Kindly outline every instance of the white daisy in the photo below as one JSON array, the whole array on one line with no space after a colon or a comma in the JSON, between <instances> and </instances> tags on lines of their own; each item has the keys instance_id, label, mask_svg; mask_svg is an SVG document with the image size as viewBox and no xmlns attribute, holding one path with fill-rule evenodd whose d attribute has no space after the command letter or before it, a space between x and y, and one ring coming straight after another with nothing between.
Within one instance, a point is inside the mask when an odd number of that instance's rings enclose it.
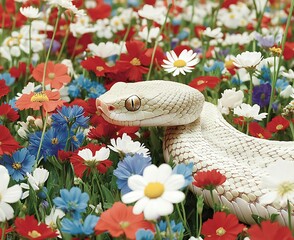
<instances>
[{"instance_id":1,"label":"white daisy","mask_svg":"<svg viewBox=\"0 0 294 240\"><path fill-rule=\"evenodd\" d=\"M240 105L243 101L244 95L243 91L239 90L237 92L235 88L231 89L227 89L221 94L222 96L218 101L220 109L221 109L222 113L229 114L229 110L230 108L234 108Z\"/></svg>"},{"instance_id":2,"label":"white daisy","mask_svg":"<svg viewBox=\"0 0 294 240\"><path fill-rule=\"evenodd\" d=\"M186 75L186 72L192 72L193 69L195 65L199 63L200 59L198 58L196 53L195 53L191 50L184 49L180 54L178 57L175 52L173 50L169 52L166 53L168 61L164 59L163 62L166 64L161 66L169 73L173 72L173 76L176 76L180 74Z\"/></svg>"},{"instance_id":3,"label":"white daisy","mask_svg":"<svg viewBox=\"0 0 294 240\"><path fill-rule=\"evenodd\" d=\"M236 57L232 57L233 63L236 67L243 68L254 68L261 62L262 58L261 52L251 52L247 51L237 55Z\"/></svg>"},{"instance_id":4,"label":"white daisy","mask_svg":"<svg viewBox=\"0 0 294 240\"><path fill-rule=\"evenodd\" d=\"M262 179L262 187L270 190L271 191L264 195L260 199L260 203L264 205L269 204L274 202L278 204L283 207L287 206L286 205L288 200L292 203L294 203L294 177L293 173L294 169L294 162L292 161L280 160L268 166L265 170L269 175Z\"/></svg>"},{"instance_id":5,"label":"white daisy","mask_svg":"<svg viewBox=\"0 0 294 240\"><path fill-rule=\"evenodd\" d=\"M288 72L282 72L281 75L289 79L294 79L294 71L291 69L290 68Z\"/></svg>"},{"instance_id":6,"label":"white daisy","mask_svg":"<svg viewBox=\"0 0 294 240\"><path fill-rule=\"evenodd\" d=\"M103 43L105 42L101 42L97 45L94 43L92 43L88 44L87 48L91 51L92 54L98 56L102 58L107 58L114 55L119 54L121 47L119 44L115 43L108 41L110 42Z\"/></svg>"},{"instance_id":7,"label":"white daisy","mask_svg":"<svg viewBox=\"0 0 294 240\"><path fill-rule=\"evenodd\" d=\"M13 218L14 216L14 211L12 207L9 204L19 201L22 195L22 191L21 187L17 184L12 186L8 188L9 180L10 182L10 177L8 171L4 166L0 165L0 174L1 178L0 191L0 222L4 222Z\"/></svg>"},{"instance_id":8,"label":"white daisy","mask_svg":"<svg viewBox=\"0 0 294 240\"><path fill-rule=\"evenodd\" d=\"M222 29L220 27L213 29L212 29L209 27L207 27L202 33L202 35L206 36L210 38L217 39L219 39L223 37Z\"/></svg>"},{"instance_id":9,"label":"white daisy","mask_svg":"<svg viewBox=\"0 0 294 240\"><path fill-rule=\"evenodd\" d=\"M88 163L90 164L92 163L96 164L97 162L106 160L108 159L110 154L110 150L108 148L104 147L101 148L101 149L95 152L95 155L93 155L92 151L90 149L86 148L78 151L78 156L79 156L83 159Z\"/></svg>"},{"instance_id":10,"label":"white daisy","mask_svg":"<svg viewBox=\"0 0 294 240\"><path fill-rule=\"evenodd\" d=\"M31 6L27 7L21 7L20 9L20 13L26 17L31 19L35 19L40 17L40 13L38 8L35 8Z\"/></svg>"},{"instance_id":11,"label":"white daisy","mask_svg":"<svg viewBox=\"0 0 294 240\"><path fill-rule=\"evenodd\" d=\"M136 202L133 209L133 214L139 214L143 212L146 219L149 220L154 220L161 216L167 216L173 212L173 203L178 203L184 200L185 194L179 190L184 186L185 182L184 176L180 174L173 174L172 169L168 164L163 164L158 167L154 165L147 166L144 170L143 176L139 175L132 175L128 180L128 186L132 191L122 196L122 201L126 204Z\"/></svg>"},{"instance_id":12,"label":"white daisy","mask_svg":"<svg viewBox=\"0 0 294 240\"><path fill-rule=\"evenodd\" d=\"M47 180L49 176L49 171L43 168L36 168L33 172L32 174L28 173L27 172L28 181L31 186L35 191L38 190L43 187L44 184Z\"/></svg>"},{"instance_id":13,"label":"white daisy","mask_svg":"<svg viewBox=\"0 0 294 240\"><path fill-rule=\"evenodd\" d=\"M260 106L256 104L255 104L252 106L248 104L244 103L243 103L235 108L234 109L234 114L239 115L237 116L242 116L248 119L253 118L251 119L259 120L259 121L266 117L267 113L259 113L260 109Z\"/></svg>"},{"instance_id":14,"label":"white daisy","mask_svg":"<svg viewBox=\"0 0 294 240\"><path fill-rule=\"evenodd\" d=\"M114 151L119 153L119 154L123 156L127 154L132 154L132 155L136 153L140 154L141 152L145 157L149 156L149 149L147 149L144 145L137 141L133 141L130 136L128 136L125 132L120 139L120 137L119 136L116 140L114 139L110 139L111 145L108 145L109 148Z\"/></svg>"}]
</instances>

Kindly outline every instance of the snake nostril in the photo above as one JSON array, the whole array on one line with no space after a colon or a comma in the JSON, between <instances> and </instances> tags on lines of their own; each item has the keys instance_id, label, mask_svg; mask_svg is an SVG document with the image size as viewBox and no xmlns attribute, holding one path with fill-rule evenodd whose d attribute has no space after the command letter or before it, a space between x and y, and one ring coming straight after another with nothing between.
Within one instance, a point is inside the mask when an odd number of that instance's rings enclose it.
<instances>
[{"instance_id":1,"label":"snake nostril","mask_svg":"<svg viewBox=\"0 0 294 240\"><path fill-rule=\"evenodd\" d=\"M111 111L115 109L116 108L112 105L109 105L108 108L109 111Z\"/></svg>"}]
</instances>

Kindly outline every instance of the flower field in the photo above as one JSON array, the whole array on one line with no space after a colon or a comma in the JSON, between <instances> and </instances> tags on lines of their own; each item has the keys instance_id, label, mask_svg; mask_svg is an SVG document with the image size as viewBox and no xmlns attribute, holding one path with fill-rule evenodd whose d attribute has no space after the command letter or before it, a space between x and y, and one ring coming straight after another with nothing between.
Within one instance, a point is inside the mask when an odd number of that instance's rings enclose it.
<instances>
[{"instance_id":1,"label":"flower field","mask_svg":"<svg viewBox=\"0 0 294 240\"><path fill-rule=\"evenodd\" d=\"M118 82L128 83L157 80L164 80L182 83L200 91L207 102L215 104L227 122L239 131L252 137L272 141L294 141L294 1L258 0L222 0L216 1L198 0L0 0L0 228L0 239L128 239L149 240L153 239L270 240L294 240L294 231L292 222L294 195L294 159L279 161L267 166L268 176L262 180L263 187L270 191L259 199L259 203L285 209L288 214L287 224L282 224L276 215L268 213L267 217L254 215L255 224L247 224L239 220L228 208L213 198L213 192L231 178L216 169L197 171L197 163L186 161L180 164L164 158L162 146L165 129L161 127L118 126L107 121L102 116L103 106L96 100ZM140 109L141 99L134 95L123 102L125 111L134 112ZM209 207L202 194L194 195L193 187L211 193L213 208ZM115 106L109 105L105 111L112 111ZM125 89L121 88L118 95L123 95Z\"/></svg>"}]
</instances>

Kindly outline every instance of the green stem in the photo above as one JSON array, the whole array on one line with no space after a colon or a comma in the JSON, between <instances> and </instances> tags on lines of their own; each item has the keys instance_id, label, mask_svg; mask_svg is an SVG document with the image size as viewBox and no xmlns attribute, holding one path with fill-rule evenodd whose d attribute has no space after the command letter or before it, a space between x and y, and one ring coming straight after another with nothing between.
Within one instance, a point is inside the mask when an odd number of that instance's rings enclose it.
<instances>
[{"instance_id":1,"label":"green stem","mask_svg":"<svg viewBox=\"0 0 294 240\"><path fill-rule=\"evenodd\" d=\"M27 70L25 78L25 86L27 83L30 71L30 67L32 54L32 49L31 34L32 25L32 21L30 19L29 24L29 53L27 65Z\"/></svg>"},{"instance_id":2,"label":"green stem","mask_svg":"<svg viewBox=\"0 0 294 240\"><path fill-rule=\"evenodd\" d=\"M278 74L277 76L276 71L276 56L274 56L274 70L272 82L271 87L271 92L269 104L268 109L267 119L267 123L269 122L272 108L273 100L274 102L275 88Z\"/></svg>"},{"instance_id":3,"label":"green stem","mask_svg":"<svg viewBox=\"0 0 294 240\"><path fill-rule=\"evenodd\" d=\"M289 200L287 200L287 204L288 216L288 225L290 226L288 226L293 236L294 236L294 232L292 230L292 210L291 205Z\"/></svg>"},{"instance_id":4,"label":"green stem","mask_svg":"<svg viewBox=\"0 0 294 240\"><path fill-rule=\"evenodd\" d=\"M69 34L70 30L69 32L69 26L66 30L66 33L64 38L63 39L61 47L57 58L57 61L58 63L62 55L62 53L64 49L67 42L67 41Z\"/></svg>"},{"instance_id":5,"label":"green stem","mask_svg":"<svg viewBox=\"0 0 294 240\"><path fill-rule=\"evenodd\" d=\"M96 172L97 173L92 172L96 181L97 185L98 185L98 189L100 193L101 199L101 207L104 211L104 202L105 204L104 200L105 201L102 189L100 183L100 179L98 179L98 173Z\"/></svg>"},{"instance_id":6,"label":"green stem","mask_svg":"<svg viewBox=\"0 0 294 240\"><path fill-rule=\"evenodd\" d=\"M199 216L199 226L198 224L199 227L198 232L196 236L197 237L199 237L201 233L202 225L202 213L200 213Z\"/></svg>"},{"instance_id":7,"label":"green stem","mask_svg":"<svg viewBox=\"0 0 294 240\"><path fill-rule=\"evenodd\" d=\"M168 238L166 239L173 239L172 229L171 226L169 216L168 215L166 216L165 217L167 225L167 231L166 229L167 236Z\"/></svg>"},{"instance_id":8,"label":"green stem","mask_svg":"<svg viewBox=\"0 0 294 240\"><path fill-rule=\"evenodd\" d=\"M292 121L290 120L289 119L290 124L290 128L292 137L292 141L294 141L294 125Z\"/></svg>"},{"instance_id":9,"label":"green stem","mask_svg":"<svg viewBox=\"0 0 294 240\"><path fill-rule=\"evenodd\" d=\"M191 25L190 23L190 30L188 38L189 43L192 36L192 32L194 31L194 27L193 20L195 9L194 10L195 6L195 0L192 0L192 4L191 2L192 7L192 11L190 21Z\"/></svg>"},{"instance_id":10,"label":"green stem","mask_svg":"<svg viewBox=\"0 0 294 240\"><path fill-rule=\"evenodd\" d=\"M47 66L49 59L51 50L52 50L54 39L57 31L58 25L62 12L63 12L61 8L59 8L58 13L57 19L56 20L55 25L49 47L46 57L44 65L44 69L42 81L42 89L44 92L45 88L45 81Z\"/></svg>"},{"instance_id":11,"label":"green stem","mask_svg":"<svg viewBox=\"0 0 294 240\"><path fill-rule=\"evenodd\" d=\"M148 74L147 75L147 79L146 79L147 81L150 80L150 77L153 65L154 58L158 43L158 39L162 32L167 20L168 16L168 14L172 5L173 4L169 4L165 18L164 22L161 26L160 30L157 36L156 37L154 47L152 52L151 61L149 68Z\"/></svg>"},{"instance_id":12,"label":"green stem","mask_svg":"<svg viewBox=\"0 0 294 240\"><path fill-rule=\"evenodd\" d=\"M2 225L2 233L1 240L5 240L5 234L6 226L6 222L3 222Z\"/></svg>"},{"instance_id":13,"label":"green stem","mask_svg":"<svg viewBox=\"0 0 294 240\"><path fill-rule=\"evenodd\" d=\"M213 190L211 189L209 190L212 201L213 208L214 214L216 210L216 206L213 194Z\"/></svg>"},{"instance_id":14,"label":"green stem","mask_svg":"<svg viewBox=\"0 0 294 240\"><path fill-rule=\"evenodd\" d=\"M121 44L118 58L120 58L121 53L125 42L126 42L128 34L129 34L131 28L132 22L132 16L133 12L131 10L130 16L130 20L128 25L127 28L126 32L123 38L123 40Z\"/></svg>"},{"instance_id":15,"label":"green stem","mask_svg":"<svg viewBox=\"0 0 294 240\"><path fill-rule=\"evenodd\" d=\"M37 153L36 160L36 166L34 167L37 167L39 163L39 157L41 149L43 142L44 137L46 130L47 122L48 114L46 111L45 119L43 119L43 128L41 136L40 142ZM43 110L42 108L41 111Z\"/></svg>"},{"instance_id":16,"label":"green stem","mask_svg":"<svg viewBox=\"0 0 294 240\"><path fill-rule=\"evenodd\" d=\"M248 104L251 105L252 105L252 101L253 89L253 72L252 70L248 70L250 78L250 81L249 94Z\"/></svg>"},{"instance_id":17,"label":"green stem","mask_svg":"<svg viewBox=\"0 0 294 240\"><path fill-rule=\"evenodd\" d=\"M189 226L187 225L186 216L185 209L182 201L181 204L181 209L180 209L179 204L176 204L176 208L182 223L183 223L184 226L189 236L190 234L191 236L191 232ZM182 212L181 210L182 209Z\"/></svg>"},{"instance_id":18,"label":"green stem","mask_svg":"<svg viewBox=\"0 0 294 240\"><path fill-rule=\"evenodd\" d=\"M250 122L248 120L246 123L246 134L249 135L249 126Z\"/></svg>"}]
</instances>

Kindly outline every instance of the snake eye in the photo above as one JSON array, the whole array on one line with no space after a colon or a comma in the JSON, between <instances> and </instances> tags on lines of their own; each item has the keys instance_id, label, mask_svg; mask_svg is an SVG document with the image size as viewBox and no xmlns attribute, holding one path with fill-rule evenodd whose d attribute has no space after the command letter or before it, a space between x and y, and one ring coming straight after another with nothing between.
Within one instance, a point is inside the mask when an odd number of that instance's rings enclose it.
<instances>
[{"instance_id":1,"label":"snake eye","mask_svg":"<svg viewBox=\"0 0 294 240\"><path fill-rule=\"evenodd\" d=\"M125 100L125 108L129 111L136 111L140 108L141 104L141 100L137 95L133 95L131 96Z\"/></svg>"}]
</instances>

